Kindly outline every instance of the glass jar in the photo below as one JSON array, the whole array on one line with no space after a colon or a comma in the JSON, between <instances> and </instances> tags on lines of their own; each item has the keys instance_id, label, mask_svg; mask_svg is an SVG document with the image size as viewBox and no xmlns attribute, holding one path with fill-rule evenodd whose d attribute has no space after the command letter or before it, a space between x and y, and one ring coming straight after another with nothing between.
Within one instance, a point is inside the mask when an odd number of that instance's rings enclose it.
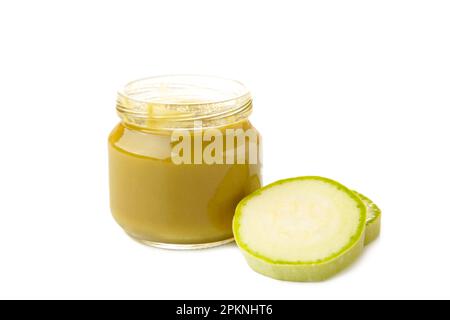
<instances>
[{"instance_id":1,"label":"glass jar","mask_svg":"<svg viewBox=\"0 0 450 320\"><path fill-rule=\"evenodd\" d=\"M261 187L261 139L259 134L248 120L252 110L252 99L247 89L239 82L214 77L185 75L152 77L130 82L118 93L117 108L121 121L113 130L109 138L110 202L112 213L119 225L133 238L145 244L167 248L182 249L210 247L233 241L232 220L235 209L241 199Z\"/></svg>"}]
</instances>

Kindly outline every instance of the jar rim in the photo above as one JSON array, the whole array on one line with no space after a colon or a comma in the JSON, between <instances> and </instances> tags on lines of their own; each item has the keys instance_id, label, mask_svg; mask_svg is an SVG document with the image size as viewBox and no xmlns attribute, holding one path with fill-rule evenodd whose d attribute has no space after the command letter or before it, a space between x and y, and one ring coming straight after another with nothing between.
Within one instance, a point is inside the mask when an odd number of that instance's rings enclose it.
<instances>
[{"instance_id":1,"label":"jar rim","mask_svg":"<svg viewBox=\"0 0 450 320\"><path fill-rule=\"evenodd\" d=\"M171 124L178 126L183 122L201 120L209 121L229 118L235 115L244 115L248 116L252 109L251 95L248 89L239 81L214 76L196 75L164 75L143 78L129 82L118 92L117 105L117 110L122 119L133 124L140 123L147 127L149 123L153 125L157 122L178 122L178 124Z\"/></svg>"}]
</instances>

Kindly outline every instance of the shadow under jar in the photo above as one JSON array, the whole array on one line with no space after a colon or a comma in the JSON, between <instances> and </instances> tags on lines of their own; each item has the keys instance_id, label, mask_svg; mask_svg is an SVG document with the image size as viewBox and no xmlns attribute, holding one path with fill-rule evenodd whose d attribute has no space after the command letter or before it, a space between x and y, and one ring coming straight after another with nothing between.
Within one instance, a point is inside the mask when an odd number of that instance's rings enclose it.
<instances>
[{"instance_id":1,"label":"shadow under jar","mask_svg":"<svg viewBox=\"0 0 450 320\"><path fill-rule=\"evenodd\" d=\"M131 82L118 93L117 108L121 121L112 131L109 138L110 203L113 216L120 226L133 238L145 244L172 249L187 249L211 247L233 241L232 224L235 209L240 200L261 187L261 137L248 119L252 109L251 95L240 82L213 77L188 75L151 77Z\"/></svg>"}]
</instances>

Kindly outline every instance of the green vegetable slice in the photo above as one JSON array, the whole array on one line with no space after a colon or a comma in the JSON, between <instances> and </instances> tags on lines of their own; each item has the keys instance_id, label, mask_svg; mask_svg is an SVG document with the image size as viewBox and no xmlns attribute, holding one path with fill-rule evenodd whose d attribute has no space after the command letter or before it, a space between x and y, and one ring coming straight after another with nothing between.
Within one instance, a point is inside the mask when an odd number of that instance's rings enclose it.
<instances>
[{"instance_id":1,"label":"green vegetable slice","mask_svg":"<svg viewBox=\"0 0 450 320\"><path fill-rule=\"evenodd\" d=\"M322 281L336 274L354 261L363 252L365 236L366 207L360 198L353 192L337 182L326 178L311 176L278 181L259 190L242 200L236 210L233 222L233 230L237 244L242 251L249 265L254 271L279 280L296 281Z\"/></svg>"},{"instance_id":2,"label":"green vegetable slice","mask_svg":"<svg viewBox=\"0 0 450 320\"><path fill-rule=\"evenodd\" d=\"M379 207L371 200L367 197L360 193L354 191L354 193L358 195L364 203L366 205L367 211L366 231L365 236L365 245L367 245L374 241L379 236L381 229L381 211Z\"/></svg>"}]
</instances>

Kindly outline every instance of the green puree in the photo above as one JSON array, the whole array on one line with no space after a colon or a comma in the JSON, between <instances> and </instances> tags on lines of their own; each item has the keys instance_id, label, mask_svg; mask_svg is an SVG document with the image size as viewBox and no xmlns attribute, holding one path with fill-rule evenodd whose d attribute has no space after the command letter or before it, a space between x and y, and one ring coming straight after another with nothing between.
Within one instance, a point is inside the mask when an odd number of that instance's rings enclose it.
<instances>
[{"instance_id":1,"label":"green puree","mask_svg":"<svg viewBox=\"0 0 450 320\"><path fill-rule=\"evenodd\" d=\"M172 162L171 155L172 147L170 131L146 131L120 124L109 135L110 186L110 203L113 215L119 224L133 237L139 240L160 243L185 244L197 244L215 242L233 238L232 221L236 206L241 199L261 187L260 164L185 164L177 165ZM253 127L247 120L220 129L235 128L249 129Z\"/></svg>"}]
</instances>

